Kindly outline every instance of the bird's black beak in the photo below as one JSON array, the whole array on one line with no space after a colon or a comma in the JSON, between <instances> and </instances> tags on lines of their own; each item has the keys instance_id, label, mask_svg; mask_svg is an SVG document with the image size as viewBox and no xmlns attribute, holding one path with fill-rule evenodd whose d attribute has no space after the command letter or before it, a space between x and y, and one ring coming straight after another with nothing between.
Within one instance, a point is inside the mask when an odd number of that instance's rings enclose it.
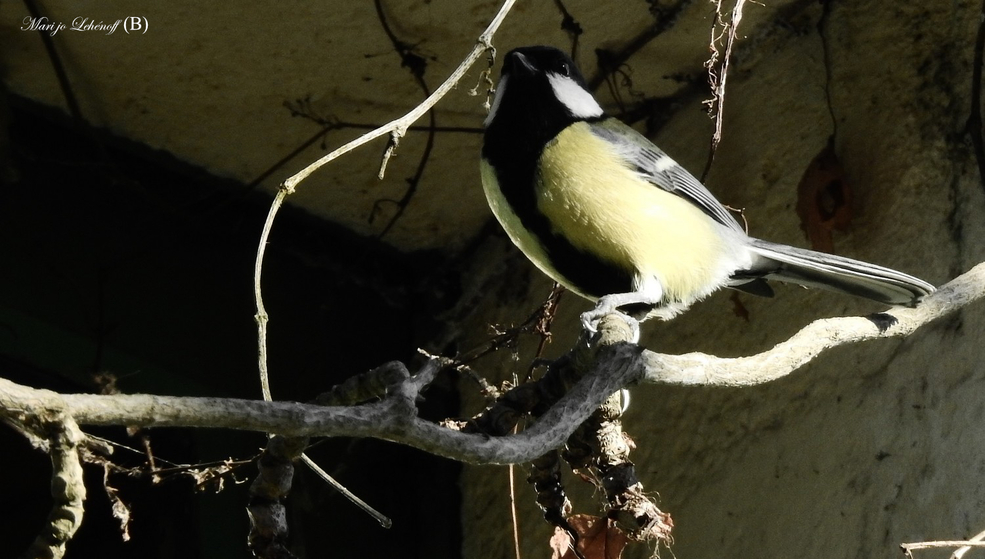
<instances>
[{"instance_id":1,"label":"bird's black beak","mask_svg":"<svg viewBox=\"0 0 985 559\"><path fill-rule=\"evenodd\" d=\"M536 68L525 55L519 52L513 52L508 56L507 63L507 73L512 73L517 72L528 75L532 75L536 72Z\"/></svg>"}]
</instances>

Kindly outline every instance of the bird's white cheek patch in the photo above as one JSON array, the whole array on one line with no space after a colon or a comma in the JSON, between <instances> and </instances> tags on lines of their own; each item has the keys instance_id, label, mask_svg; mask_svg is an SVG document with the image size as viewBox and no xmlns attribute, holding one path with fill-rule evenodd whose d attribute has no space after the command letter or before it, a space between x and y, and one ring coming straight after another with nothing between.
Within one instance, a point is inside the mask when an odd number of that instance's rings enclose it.
<instances>
[{"instance_id":1,"label":"bird's white cheek patch","mask_svg":"<svg viewBox=\"0 0 985 559\"><path fill-rule=\"evenodd\" d=\"M548 73L547 77L557 99L564 104L575 118L591 118L598 117L603 114L603 110L591 94L569 77L565 77L552 73Z\"/></svg>"},{"instance_id":2,"label":"bird's white cheek patch","mask_svg":"<svg viewBox=\"0 0 985 559\"><path fill-rule=\"evenodd\" d=\"M508 77L504 75L500 79L496 86L495 94L491 106L490 111L487 117L484 121L484 126L488 127L495 117L506 89L507 81Z\"/></svg>"}]
</instances>

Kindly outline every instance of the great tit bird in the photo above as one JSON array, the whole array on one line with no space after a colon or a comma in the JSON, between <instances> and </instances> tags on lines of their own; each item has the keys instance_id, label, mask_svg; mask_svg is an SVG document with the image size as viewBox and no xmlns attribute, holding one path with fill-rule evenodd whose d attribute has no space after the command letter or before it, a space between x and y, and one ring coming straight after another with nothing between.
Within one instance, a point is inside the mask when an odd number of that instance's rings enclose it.
<instances>
[{"instance_id":1,"label":"great tit bird","mask_svg":"<svg viewBox=\"0 0 985 559\"><path fill-rule=\"evenodd\" d=\"M733 216L698 180L640 133L605 113L586 86L585 80L570 57L553 47L535 46L515 49L506 55L485 126L480 168L483 187L491 209L511 239L540 270L575 293L598 303L595 310L581 316L589 330L606 313L617 310L639 319L655 317L668 320L716 290L727 287L760 295L773 295L765 280L777 280L850 294L893 305L910 305L936 289L927 282L894 270L864 262L765 241L748 236Z\"/></svg>"}]
</instances>

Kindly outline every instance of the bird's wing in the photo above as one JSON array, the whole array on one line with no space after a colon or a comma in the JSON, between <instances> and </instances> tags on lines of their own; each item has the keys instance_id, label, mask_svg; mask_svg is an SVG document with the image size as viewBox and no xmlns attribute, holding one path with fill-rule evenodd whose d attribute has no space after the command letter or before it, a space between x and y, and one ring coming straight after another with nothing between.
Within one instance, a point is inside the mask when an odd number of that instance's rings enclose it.
<instances>
[{"instance_id":1,"label":"bird's wing","mask_svg":"<svg viewBox=\"0 0 985 559\"><path fill-rule=\"evenodd\" d=\"M647 181L667 191L687 199L720 224L738 231L743 231L742 227L725 207L692 175L640 133L617 119L611 117L590 124L592 132L597 136L613 145L628 166L636 171Z\"/></svg>"}]
</instances>

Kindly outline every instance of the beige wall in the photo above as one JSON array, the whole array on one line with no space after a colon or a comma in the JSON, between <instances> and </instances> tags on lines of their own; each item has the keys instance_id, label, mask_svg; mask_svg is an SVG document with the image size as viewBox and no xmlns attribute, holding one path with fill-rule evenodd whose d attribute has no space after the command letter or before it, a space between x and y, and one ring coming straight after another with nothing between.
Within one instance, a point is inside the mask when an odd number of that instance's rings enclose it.
<instances>
[{"instance_id":1,"label":"beige wall","mask_svg":"<svg viewBox=\"0 0 985 559\"><path fill-rule=\"evenodd\" d=\"M673 556L682 559L793 557L896 557L900 542L965 538L985 529L981 473L985 467L981 351L984 312L977 305L923 329L904 341L881 341L832 351L789 377L766 386L742 389L637 387L623 422L638 446L632 458L643 483L675 521ZM807 247L795 210L798 180L832 133L854 198L852 229L834 236L836 252L901 269L939 285L985 258L983 185L963 129L970 107L971 62L979 7L970 3L834 3L826 20L827 62L817 28L821 7L807 4L782 28L774 21L745 31L762 42L741 60L729 82L724 139L707 183L723 202L746 209L752 235ZM780 286L774 299L739 298L749 312L748 321L735 314L728 293L718 293L671 323L645 323L643 345L665 352L702 351L722 356L752 355L786 338L815 318L875 312L879 307L836 295ZM465 495L466 557L511 556L505 468L468 467L462 485ZM680 109L654 140L696 174L703 168L710 125L695 103ZM548 530L526 491L519 490L524 557L548 557ZM577 509L588 513L601 498L569 477ZM550 287L538 276L523 309L529 309ZM570 295L559 322L573 324L576 313ZM569 336L554 340L555 353L572 342ZM627 556L644 557L652 550L640 545ZM747 10L774 12L772 6L747 5ZM635 74L645 71L645 59L639 59ZM484 504L495 493L495 506Z\"/></svg>"}]
</instances>

